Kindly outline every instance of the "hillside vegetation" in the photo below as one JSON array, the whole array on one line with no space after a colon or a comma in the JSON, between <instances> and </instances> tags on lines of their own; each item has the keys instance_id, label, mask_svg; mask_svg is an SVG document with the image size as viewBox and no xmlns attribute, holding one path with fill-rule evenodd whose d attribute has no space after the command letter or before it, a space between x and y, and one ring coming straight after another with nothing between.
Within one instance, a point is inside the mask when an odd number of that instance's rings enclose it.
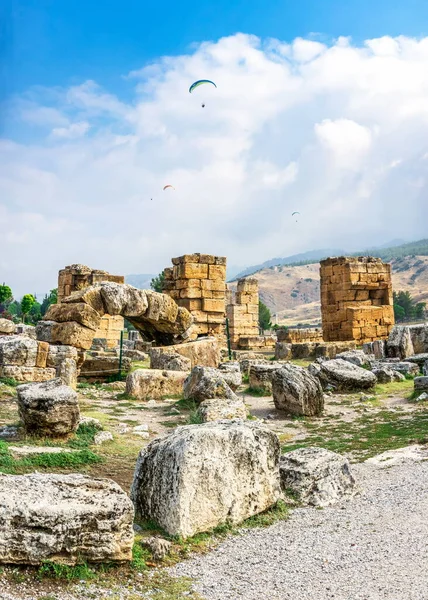
<instances>
[{"instance_id":1,"label":"hillside vegetation","mask_svg":"<svg viewBox=\"0 0 428 600\"><path fill-rule=\"evenodd\" d=\"M319 295L320 295L319 263L313 263L305 265L277 266L263 269L255 275L259 282L260 298L269 308L273 315L277 314L279 324L294 325L301 323L314 325L320 322L321 318ZM388 253L393 249L386 249L383 259L390 262L392 266L393 290L398 291L409 291L413 299L418 302L428 302L428 240L425 249L426 255L408 255L395 258L388 258ZM401 253L397 249L397 254Z\"/></svg>"}]
</instances>

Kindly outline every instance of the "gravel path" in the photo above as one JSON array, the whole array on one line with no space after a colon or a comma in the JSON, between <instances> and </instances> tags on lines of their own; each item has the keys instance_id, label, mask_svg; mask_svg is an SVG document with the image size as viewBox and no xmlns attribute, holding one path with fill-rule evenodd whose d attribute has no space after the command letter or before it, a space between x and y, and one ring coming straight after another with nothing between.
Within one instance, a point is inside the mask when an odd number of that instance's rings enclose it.
<instances>
[{"instance_id":1,"label":"gravel path","mask_svg":"<svg viewBox=\"0 0 428 600\"><path fill-rule=\"evenodd\" d=\"M428 461L416 462L411 461L386 467L384 462L377 465L365 463L353 466L363 492L352 500L321 510L310 508L295 510L288 521L279 523L267 529L251 530L229 539L209 554L183 562L170 570L171 574L185 575L196 579L196 588L206 600L420 600L428 600Z\"/></svg>"}]
</instances>

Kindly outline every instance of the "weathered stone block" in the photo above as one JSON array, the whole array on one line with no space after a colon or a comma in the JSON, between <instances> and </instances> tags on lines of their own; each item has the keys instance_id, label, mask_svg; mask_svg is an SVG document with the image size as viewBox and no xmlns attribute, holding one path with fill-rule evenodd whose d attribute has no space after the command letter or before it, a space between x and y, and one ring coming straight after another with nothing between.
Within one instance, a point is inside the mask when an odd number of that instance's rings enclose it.
<instances>
[{"instance_id":1,"label":"weathered stone block","mask_svg":"<svg viewBox=\"0 0 428 600\"><path fill-rule=\"evenodd\" d=\"M149 369L139 369L127 375L126 386L126 393L139 399L147 400L150 399L163 399L164 397L179 396L182 394L183 388L188 372L172 371Z\"/></svg>"}]
</instances>

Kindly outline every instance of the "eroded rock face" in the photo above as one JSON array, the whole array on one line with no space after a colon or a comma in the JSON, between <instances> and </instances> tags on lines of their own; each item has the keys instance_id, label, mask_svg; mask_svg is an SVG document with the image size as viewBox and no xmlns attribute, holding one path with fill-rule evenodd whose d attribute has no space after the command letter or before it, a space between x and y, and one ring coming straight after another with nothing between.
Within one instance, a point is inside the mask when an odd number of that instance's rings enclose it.
<instances>
[{"instance_id":1,"label":"eroded rock face","mask_svg":"<svg viewBox=\"0 0 428 600\"><path fill-rule=\"evenodd\" d=\"M305 369L296 365L289 363L274 371L272 375L272 388L274 405L277 409L295 415L317 416L323 413L324 405L324 398L322 388L319 381Z\"/></svg>"},{"instance_id":2,"label":"eroded rock face","mask_svg":"<svg viewBox=\"0 0 428 600\"><path fill-rule=\"evenodd\" d=\"M236 396L223 377L218 369L207 367L195 367L187 378L184 384L183 393L185 399L191 399L199 403L207 399L222 398L226 398L235 400Z\"/></svg>"},{"instance_id":3,"label":"eroded rock face","mask_svg":"<svg viewBox=\"0 0 428 600\"><path fill-rule=\"evenodd\" d=\"M127 375L126 384L126 393L141 400L158 399L174 396L181 395L188 372L172 371L149 369L139 369Z\"/></svg>"},{"instance_id":4,"label":"eroded rock face","mask_svg":"<svg viewBox=\"0 0 428 600\"><path fill-rule=\"evenodd\" d=\"M58 378L42 383L25 384L17 387L19 414L26 431L40 436L53 437L67 436L77 429L80 417L77 393L71 387L64 385L62 379Z\"/></svg>"},{"instance_id":5,"label":"eroded rock face","mask_svg":"<svg viewBox=\"0 0 428 600\"><path fill-rule=\"evenodd\" d=\"M372 388L376 383L376 377L372 372L357 366L341 359L330 360L311 364L308 369L310 373L319 378L321 383L324 388L329 385L334 387L336 390L347 391L355 391Z\"/></svg>"},{"instance_id":6,"label":"eroded rock face","mask_svg":"<svg viewBox=\"0 0 428 600\"><path fill-rule=\"evenodd\" d=\"M150 365L151 369L157 369L179 371L191 371L191 360L173 351L167 352L157 348L153 348L150 352Z\"/></svg>"},{"instance_id":7,"label":"eroded rock face","mask_svg":"<svg viewBox=\"0 0 428 600\"><path fill-rule=\"evenodd\" d=\"M238 524L250 516L263 511L276 503L280 496L279 475L279 455L280 449L278 437L266 427L241 421L220 422L180 427L170 434L155 440L141 451L137 461L131 493L137 514L153 520L171 535L179 535L186 538L200 532L209 530L222 523Z\"/></svg>"},{"instance_id":8,"label":"eroded rock face","mask_svg":"<svg viewBox=\"0 0 428 600\"><path fill-rule=\"evenodd\" d=\"M76 361L70 358L65 358L59 365L56 371L56 375L63 381L64 385L68 386L75 390L76 390L77 386L77 378L78 374Z\"/></svg>"},{"instance_id":9,"label":"eroded rock face","mask_svg":"<svg viewBox=\"0 0 428 600\"><path fill-rule=\"evenodd\" d=\"M356 491L355 479L352 473L349 461L341 455L322 448L310 447L295 450L282 455L280 461L280 469L281 487L286 492L290 490L298 495L299 499L303 504L324 507L333 504L346 496L352 496Z\"/></svg>"},{"instance_id":10,"label":"eroded rock face","mask_svg":"<svg viewBox=\"0 0 428 600\"><path fill-rule=\"evenodd\" d=\"M241 419L246 420L248 412L244 402L239 398L234 399L236 400L222 399L214 398L216 399L209 399L202 401L198 408L198 413L204 423L213 421L237 419Z\"/></svg>"},{"instance_id":11,"label":"eroded rock face","mask_svg":"<svg viewBox=\"0 0 428 600\"><path fill-rule=\"evenodd\" d=\"M65 475L33 473L28 475L0 475L0 563L7 563L38 565L45 561L72 565L83 562L128 561L132 559L133 531L133 506L128 497L115 482L105 479L97 479L78 474Z\"/></svg>"}]
</instances>

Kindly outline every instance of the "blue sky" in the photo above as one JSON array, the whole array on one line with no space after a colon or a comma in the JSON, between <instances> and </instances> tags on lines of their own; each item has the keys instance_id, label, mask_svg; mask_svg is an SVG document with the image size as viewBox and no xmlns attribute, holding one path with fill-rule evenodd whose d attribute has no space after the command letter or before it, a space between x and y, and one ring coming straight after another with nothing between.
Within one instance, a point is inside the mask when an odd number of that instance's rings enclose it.
<instances>
[{"instance_id":1,"label":"blue sky","mask_svg":"<svg viewBox=\"0 0 428 600\"><path fill-rule=\"evenodd\" d=\"M175 2L52 0L3 0L0 4L0 27L3 111L0 132L0 280L10 284L16 295L55 288L58 269L77 262L117 274L156 273L170 264L171 257L196 252L227 256L229 265L245 266L318 248L343 248L350 251L382 244L393 238L416 240L427 236L426 203L428 192L428 37L428 2L383 0L305 0L294 3L274 0ZM209 77L218 84L187 93L193 80ZM302 214L298 222L290 215L297 210ZM161 191L170 182L176 190Z\"/></svg>"},{"instance_id":2,"label":"blue sky","mask_svg":"<svg viewBox=\"0 0 428 600\"><path fill-rule=\"evenodd\" d=\"M164 55L174 55L187 52L195 42L213 40L240 32L249 33L264 38L271 37L286 41L315 34L323 41L340 36L352 36L355 42L374 37L405 35L417 37L424 35L428 27L428 2L424 0L213 0L149 0L3 0L3 49L2 54L4 74L3 96L22 92L32 85L61 86L91 79L119 93L127 94L128 87L122 75Z\"/></svg>"}]
</instances>

